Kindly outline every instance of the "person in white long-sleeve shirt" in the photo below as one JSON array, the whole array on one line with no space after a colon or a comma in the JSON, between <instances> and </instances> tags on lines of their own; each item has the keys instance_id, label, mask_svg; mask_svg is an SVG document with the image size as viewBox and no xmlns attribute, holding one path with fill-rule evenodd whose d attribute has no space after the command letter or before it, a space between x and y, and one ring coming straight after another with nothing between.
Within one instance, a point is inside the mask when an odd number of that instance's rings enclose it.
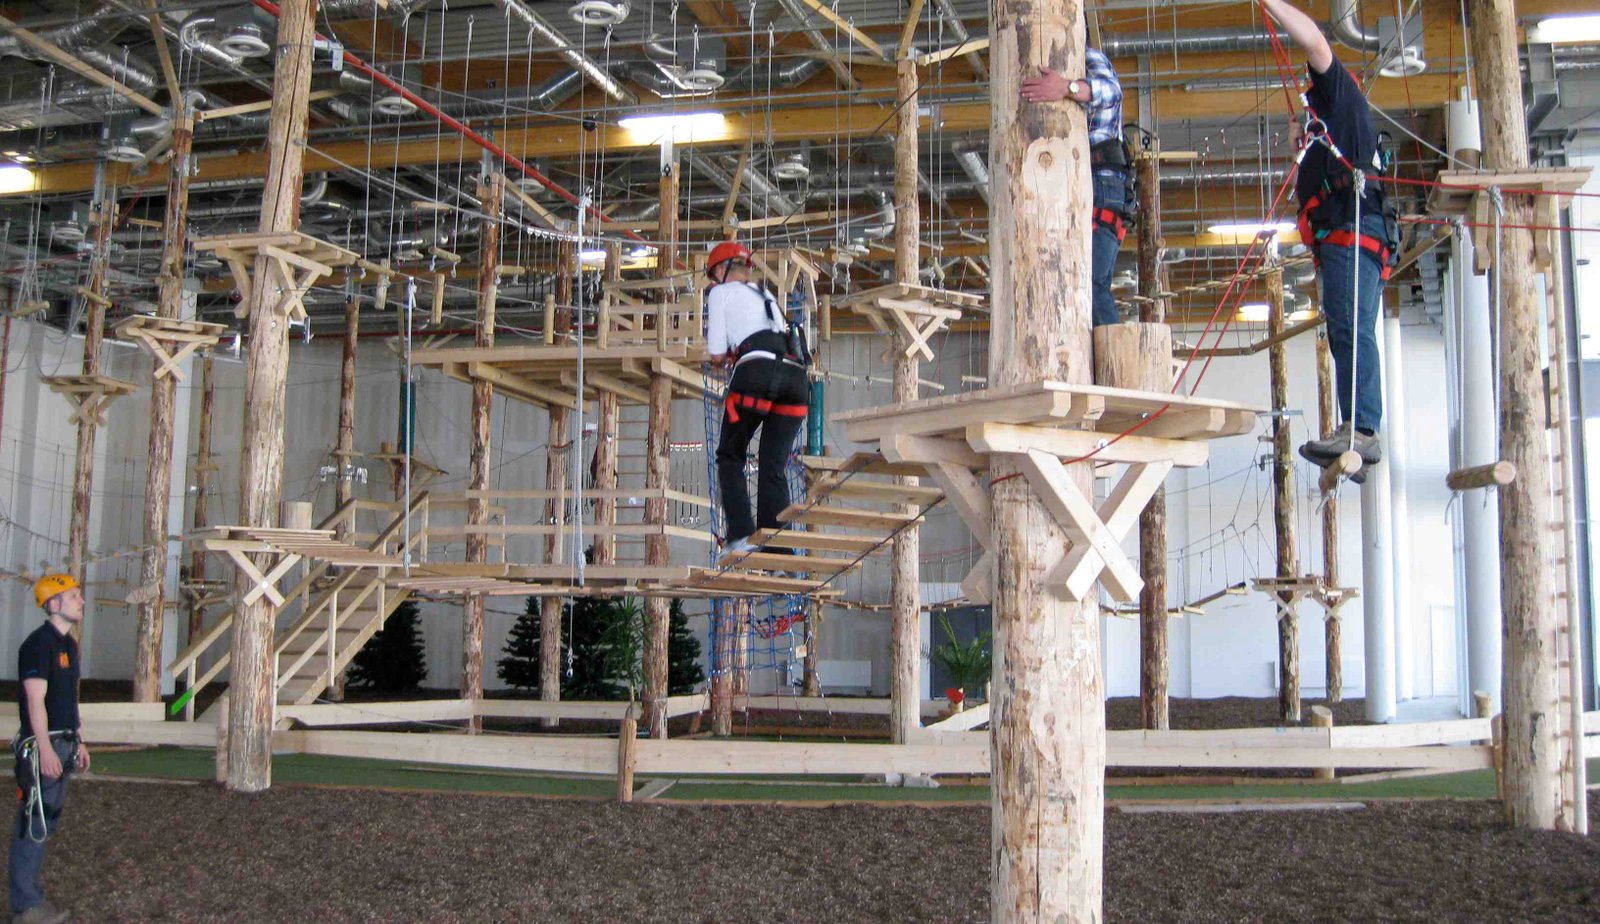
<instances>
[{"instance_id":1,"label":"person in white long-sleeve shirt","mask_svg":"<svg viewBox=\"0 0 1600 924\"><path fill-rule=\"evenodd\" d=\"M782 312L771 294L751 282L751 252L738 243L726 242L713 249L705 272L714 285L706 295L707 347L713 365L732 367L716 454L718 482L726 524L725 550L737 554L753 549L749 538L756 530L781 528L780 514L789 504L786 465L807 411L808 385L804 356L798 355ZM758 459L756 514L753 519L745 474L749 445L759 429L761 436Z\"/></svg>"}]
</instances>

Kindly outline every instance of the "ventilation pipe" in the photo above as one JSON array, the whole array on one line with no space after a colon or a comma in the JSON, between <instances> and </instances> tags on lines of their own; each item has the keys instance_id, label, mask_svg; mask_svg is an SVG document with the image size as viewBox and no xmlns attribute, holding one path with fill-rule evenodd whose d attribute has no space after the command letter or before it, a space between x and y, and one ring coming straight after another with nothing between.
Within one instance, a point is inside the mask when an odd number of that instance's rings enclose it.
<instances>
[{"instance_id":1,"label":"ventilation pipe","mask_svg":"<svg viewBox=\"0 0 1600 924\"><path fill-rule=\"evenodd\" d=\"M638 98L610 74L599 64L575 46L558 30L552 26L523 0L496 0L497 4L507 11L527 29L530 45L535 37L545 43L572 67L578 70L613 100L626 105L637 104Z\"/></svg>"},{"instance_id":2,"label":"ventilation pipe","mask_svg":"<svg viewBox=\"0 0 1600 924\"><path fill-rule=\"evenodd\" d=\"M958 145L955 149L956 160L972 181L980 196L986 204L990 204L990 176L987 160L987 148L979 145L967 146Z\"/></svg>"},{"instance_id":3,"label":"ventilation pipe","mask_svg":"<svg viewBox=\"0 0 1600 924\"><path fill-rule=\"evenodd\" d=\"M100 42L111 41L121 32L125 23L119 19L106 20L101 17L108 7L102 4L87 12L79 19L65 26L38 33L42 37L66 51L72 51L92 38ZM33 60L41 60L40 54L31 46L23 44L19 38L11 34L0 36L0 57L21 57Z\"/></svg>"},{"instance_id":4,"label":"ventilation pipe","mask_svg":"<svg viewBox=\"0 0 1600 924\"><path fill-rule=\"evenodd\" d=\"M1119 35L1104 35L1100 48L1109 57L1133 57L1143 55L1200 54L1270 50L1271 40L1269 33L1249 28L1187 30L1181 34L1165 36Z\"/></svg>"},{"instance_id":5,"label":"ventilation pipe","mask_svg":"<svg viewBox=\"0 0 1600 924\"><path fill-rule=\"evenodd\" d=\"M971 35L952 6L951 0L934 0L934 5L940 17L956 40L958 46L969 41ZM981 54L972 54L967 56L979 80L987 80L989 73Z\"/></svg>"},{"instance_id":6,"label":"ventilation pipe","mask_svg":"<svg viewBox=\"0 0 1600 924\"><path fill-rule=\"evenodd\" d=\"M765 214L791 215L800 211L795 203L769 180L746 165L743 174L740 199L752 212L760 210ZM725 160L715 156L702 156L693 159L694 168L726 192L734 187L733 173Z\"/></svg>"},{"instance_id":7,"label":"ventilation pipe","mask_svg":"<svg viewBox=\"0 0 1600 924\"><path fill-rule=\"evenodd\" d=\"M1419 21L1415 17L1401 22L1391 17L1379 19L1376 33L1367 31L1362 22L1357 0L1330 0L1329 30L1335 40L1353 50L1381 55L1379 71L1384 76L1413 76L1425 70L1426 64L1420 53L1421 30Z\"/></svg>"},{"instance_id":8,"label":"ventilation pipe","mask_svg":"<svg viewBox=\"0 0 1600 924\"><path fill-rule=\"evenodd\" d=\"M726 76L719 89L726 91L764 91L777 88L787 89L804 82L823 68L824 64L816 58L799 58L772 65L762 60L746 65ZM621 77L638 83L663 99L704 96L709 95L709 90L686 89L670 72L677 65L666 65L652 59L645 61L625 61L612 63L611 70Z\"/></svg>"}]
</instances>

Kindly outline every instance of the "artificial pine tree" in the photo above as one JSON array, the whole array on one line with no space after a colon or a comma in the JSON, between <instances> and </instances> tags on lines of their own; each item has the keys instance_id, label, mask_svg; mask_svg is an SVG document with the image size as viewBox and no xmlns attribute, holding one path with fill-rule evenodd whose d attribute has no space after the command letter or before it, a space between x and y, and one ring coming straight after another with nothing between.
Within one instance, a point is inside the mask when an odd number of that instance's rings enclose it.
<instances>
[{"instance_id":1,"label":"artificial pine tree","mask_svg":"<svg viewBox=\"0 0 1600 924\"><path fill-rule=\"evenodd\" d=\"M515 689L530 692L538 689L540 681L541 637L541 598L529 596L526 602L525 611L514 623L502 652L505 656L498 661L497 675L500 680Z\"/></svg>"},{"instance_id":2,"label":"artificial pine tree","mask_svg":"<svg viewBox=\"0 0 1600 924\"><path fill-rule=\"evenodd\" d=\"M349 684L368 688L385 695L417 690L427 675L424 647L419 635L420 610L416 602L404 602L388 617L383 626L354 657L347 672Z\"/></svg>"},{"instance_id":3,"label":"artificial pine tree","mask_svg":"<svg viewBox=\"0 0 1600 924\"><path fill-rule=\"evenodd\" d=\"M579 597L573 599L571 606L570 632L566 633L570 652L569 667L563 683L563 699L579 701L620 700L626 699L626 691L615 680L614 666L607 635L617 617L609 600L597 597Z\"/></svg>"},{"instance_id":4,"label":"artificial pine tree","mask_svg":"<svg viewBox=\"0 0 1600 924\"><path fill-rule=\"evenodd\" d=\"M673 599L670 605L668 688L669 695L680 695L692 693L695 687L704 680L704 673L698 662L701 652L701 645L688 628L687 617L683 612L681 599Z\"/></svg>"}]
</instances>

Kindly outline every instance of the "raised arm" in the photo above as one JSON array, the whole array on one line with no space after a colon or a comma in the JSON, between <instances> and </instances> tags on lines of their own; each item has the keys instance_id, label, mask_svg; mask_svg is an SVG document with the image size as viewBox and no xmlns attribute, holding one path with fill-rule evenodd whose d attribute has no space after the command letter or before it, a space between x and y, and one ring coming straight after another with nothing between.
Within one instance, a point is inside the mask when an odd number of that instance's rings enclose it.
<instances>
[{"instance_id":1,"label":"raised arm","mask_svg":"<svg viewBox=\"0 0 1600 924\"><path fill-rule=\"evenodd\" d=\"M1334 59L1333 51L1317 22L1308 15L1285 0L1260 0L1262 7L1275 20L1306 55L1310 66L1319 74L1326 73L1331 66Z\"/></svg>"}]
</instances>

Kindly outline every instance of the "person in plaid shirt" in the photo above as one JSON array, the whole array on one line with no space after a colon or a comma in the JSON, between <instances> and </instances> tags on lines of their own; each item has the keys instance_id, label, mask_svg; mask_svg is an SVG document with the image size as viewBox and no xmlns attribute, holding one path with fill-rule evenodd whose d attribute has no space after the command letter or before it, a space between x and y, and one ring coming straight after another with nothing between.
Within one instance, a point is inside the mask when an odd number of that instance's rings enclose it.
<instances>
[{"instance_id":1,"label":"person in plaid shirt","mask_svg":"<svg viewBox=\"0 0 1600 924\"><path fill-rule=\"evenodd\" d=\"M1027 102L1048 102L1070 99L1086 107L1094 187L1093 278L1093 325L1116 323L1121 319L1110 289L1118 252L1126 233L1128 165L1122 144L1122 85L1110 61L1099 49L1087 48L1085 77L1072 80L1049 68L1040 68L1040 75L1022 80L1021 97Z\"/></svg>"}]
</instances>

